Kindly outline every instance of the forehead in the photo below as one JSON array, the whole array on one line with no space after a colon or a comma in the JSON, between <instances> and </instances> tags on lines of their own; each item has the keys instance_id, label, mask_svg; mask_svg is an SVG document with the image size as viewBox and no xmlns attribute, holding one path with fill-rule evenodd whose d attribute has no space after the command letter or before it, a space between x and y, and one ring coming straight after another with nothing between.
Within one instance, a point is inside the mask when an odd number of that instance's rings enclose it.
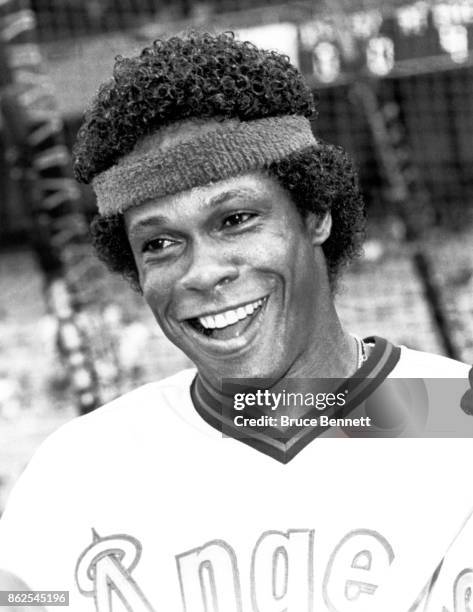
<instances>
[{"instance_id":1,"label":"forehead","mask_svg":"<svg viewBox=\"0 0 473 612\"><path fill-rule=\"evenodd\" d=\"M169 221L191 221L203 216L210 214L218 207L228 202L238 201L239 205L245 203L270 207L283 205L287 206L289 199L286 193L274 178L258 173L252 173L234 177L204 186L147 201L141 205L128 209L124 214L127 229L131 231L148 220Z\"/></svg>"}]
</instances>

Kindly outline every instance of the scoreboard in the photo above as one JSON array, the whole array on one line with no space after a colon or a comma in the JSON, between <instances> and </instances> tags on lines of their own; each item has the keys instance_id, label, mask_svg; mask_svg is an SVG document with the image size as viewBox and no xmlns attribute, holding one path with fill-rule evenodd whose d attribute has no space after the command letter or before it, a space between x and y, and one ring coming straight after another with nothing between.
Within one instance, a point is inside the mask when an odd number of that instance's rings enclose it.
<instances>
[{"instance_id":1,"label":"scoreboard","mask_svg":"<svg viewBox=\"0 0 473 612\"><path fill-rule=\"evenodd\" d=\"M473 57L473 0L453 0L449 2L429 2L421 0L393 8L373 9L341 14L330 13L299 25L299 64L302 71L320 84L332 85L349 80L356 73L363 72L369 75L381 77L390 75L409 74L455 67L472 63Z\"/></svg>"}]
</instances>

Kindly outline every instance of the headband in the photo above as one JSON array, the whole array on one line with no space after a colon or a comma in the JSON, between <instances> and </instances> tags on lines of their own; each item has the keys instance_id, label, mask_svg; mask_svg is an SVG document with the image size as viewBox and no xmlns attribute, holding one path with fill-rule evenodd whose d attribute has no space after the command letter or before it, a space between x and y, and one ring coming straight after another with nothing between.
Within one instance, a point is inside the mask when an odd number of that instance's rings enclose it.
<instances>
[{"instance_id":1,"label":"headband","mask_svg":"<svg viewBox=\"0 0 473 612\"><path fill-rule=\"evenodd\" d=\"M267 167L272 163L280 161L291 154L317 144L312 132L309 120L302 116L281 116L242 122L229 121L217 123L215 129L172 145L166 151L162 145L162 134L159 130L146 138L146 148L141 152L139 146L113 166L95 177L92 183L97 199L99 213L103 216L111 216L150 200Z\"/></svg>"}]
</instances>

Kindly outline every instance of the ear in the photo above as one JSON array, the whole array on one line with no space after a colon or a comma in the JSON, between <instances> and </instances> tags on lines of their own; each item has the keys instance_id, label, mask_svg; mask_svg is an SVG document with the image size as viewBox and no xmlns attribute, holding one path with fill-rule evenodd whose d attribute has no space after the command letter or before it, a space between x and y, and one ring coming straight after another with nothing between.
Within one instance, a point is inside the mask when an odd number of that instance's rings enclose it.
<instances>
[{"instance_id":1,"label":"ear","mask_svg":"<svg viewBox=\"0 0 473 612\"><path fill-rule=\"evenodd\" d=\"M330 211L328 211L322 215L317 215L314 213L308 213L305 222L307 230L309 233L313 246L320 246L327 240L330 235L332 226L332 219Z\"/></svg>"}]
</instances>

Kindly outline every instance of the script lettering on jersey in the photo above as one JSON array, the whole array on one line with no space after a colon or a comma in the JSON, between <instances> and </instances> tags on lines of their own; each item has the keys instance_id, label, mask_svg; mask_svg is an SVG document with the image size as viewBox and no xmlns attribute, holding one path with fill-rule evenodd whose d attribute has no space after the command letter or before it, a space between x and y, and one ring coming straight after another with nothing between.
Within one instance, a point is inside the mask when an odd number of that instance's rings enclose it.
<instances>
[{"instance_id":1,"label":"script lettering on jersey","mask_svg":"<svg viewBox=\"0 0 473 612\"><path fill-rule=\"evenodd\" d=\"M275 531L265 532L259 539L253 551L251 566L251 592L254 610L269 611L298 609L303 612L312 610L311 604L313 597L313 568L314 530L291 530L286 534Z\"/></svg>"},{"instance_id":2,"label":"script lettering on jersey","mask_svg":"<svg viewBox=\"0 0 473 612\"><path fill-rule=\"evenodd\" d=\"M248 582L244 583L240 574L237 556L232 546L224 540L213 540L177 555L176 560L183 610L187 612L249 612L248 605L253 612L312 612L314 600L314 559L316 554L315 531L310 529L295 529L286 531L266 531L258 538L249 556L250 564ZM393 550L385 538L375 531L361 529L350 532L336 545L329 559L323 581L323 596L330 612L363 612L367 602L384 579L394 558ZM120 599L125 609L134 612L154 612L131 574L139 562L141 546L137 539L127 535L117 535L100 538L94 531L94 541L80 556L76 569L76 581L81 594L94 598L97 612L109 612L112 608L111 602L114 595ZM249 584L249 593L242 593L242 584ZM159 581L157 576L156 582L157 596L159 599Z\"/></svg>"},{"instance_id":3,"label":"script lettering on jersey","mask_svg":"<svg viewBox=\"0 0 473 612\"><path fill-rule=\"evenodd\" d=\"M94 597L96 612L110 612L113 608L113 596L118 597L121 601L125 610L132 612L153 612L152 608L138 586L132 578L131 573L138 563L141 555L141 545L138 540L128 535L115 535L102 538L93 530L93 543L81 554L76 567L76 582L81 593L86 596Z\"/></svg>"},{"instance_id":4,"label":"script lettering on jersey","mask_svg":"<svg viewBox=\"0 0 473 612\"><path fill-rule=\"evenodd\" d=\"M453 586L453 611L443 605L442 612L473 612L473 569L467 568L460 572L454 581Z\"/></svg>"},{"instance_id":5,"label":"script lettering on jersey","mask_svg":"<svg viewBox=\"0 0 473 612\"><path fill-rule=\"evenodd\" d=\"M473 569L464 569L458 576L454 584L454 612L473 612Z\"/></svg>"},{"instance_id":6,"label":"script lettering on jersey","mask_svg":"<svg viewBox=\"0 0 473 612\"><path fill-rule=\"evenodd\" d=\"M291 530L286 533L275 531L264 532L257 541L251 555L251 573L250 578L252 607L256 612L274 612L287 610L310 611L313 592L313 552L314 530ZM197 549L191 550L176 557L184 609L188 612L206 612L214 611L242 612L240 577L235 552L225 541L212 541ZM206 605L209 601L213 602L211 608Z\"/></svg>"},{"instance_id":7,"label":"script lettering on jersey","mask_svg":"<svg viewBox=\"0 0 473 612\"><path fill-rule=\"evenodd\" d=\"M385 538L375 531L367 530L357 530L346 535L334 550L328 563L324 579L323 594L326 605L331 612L360 611L364 609L366 598L375 594L394 558L394 553L390 545Z\"/></svg>"}]
</instances>

